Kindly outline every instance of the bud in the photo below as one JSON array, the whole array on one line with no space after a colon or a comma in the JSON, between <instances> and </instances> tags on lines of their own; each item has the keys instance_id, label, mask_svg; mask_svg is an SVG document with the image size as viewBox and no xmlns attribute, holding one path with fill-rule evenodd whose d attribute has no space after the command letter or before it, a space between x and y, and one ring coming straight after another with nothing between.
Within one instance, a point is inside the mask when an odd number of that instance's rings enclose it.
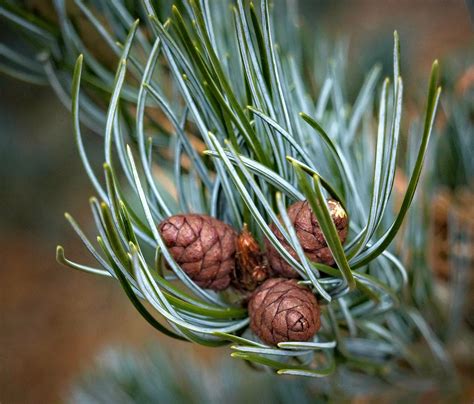
<instances>
[{"instance_id":1,"label":"bud","mask_svg":"<svg viewBox=\"0 0 474 404\"><path fill-rule=\"evenodd\" d=\"M274 278L266 281L253 293L248 306L250 321L250 326L253 331L261 340L270 345L276 345L281 342L294 341L309 341L320 328L320 310L316 299L309 289L299 284L293 279Z\"/></svg>"},{"instance_id":2,"label":"bud","mask_svg":"<svg viewBox=\"0 0 474 404\"><path fill-rule=\"evenodd\" d=\"M305 254L311 261L328 265L334 265L334 260L325 240L321 229L318 222L307 201L298 201L288 208L288 215ZM267 238L265 242L269 266L273 271L281 276L289 278L299 278L298 274L284 259L272 245ZM328 207L342 244L347 237L348 227L348 218L346 213L339 202L332 200L328 200ZM298 257L295 251L288 243L276 226L273 223L270 227L275 235L284 247L297 261Z\"/></svg>"},{"instance_id":3,"label":"bud","mask_svg":"<svg viewBox=\"0 0 474 404\"><path fill-rule=\"evenodd\" d=\"M232 283L235 288L244 291L253 291L260 284L268 278L268 269L264 257L258 244L250 232L249 232L246 224L244 224L244 228L237 238L236 245L236 265L233 274Z\"/></svg>"},{"instance_id":4,"label":"bud","mask_svg":"<svg viewBox=\"0 0 474 404\"><path fill-rule=\"evenodd\" d=\"M219 220L209 216L197 214L182 214L169 217L159 224L159 231L169 251L177 263L194 282L201 287L216 290L222 290L228 287L231 281L231 275L234 271L235 265L236 232L232 227Z\"/></svg>"}]
</instances>

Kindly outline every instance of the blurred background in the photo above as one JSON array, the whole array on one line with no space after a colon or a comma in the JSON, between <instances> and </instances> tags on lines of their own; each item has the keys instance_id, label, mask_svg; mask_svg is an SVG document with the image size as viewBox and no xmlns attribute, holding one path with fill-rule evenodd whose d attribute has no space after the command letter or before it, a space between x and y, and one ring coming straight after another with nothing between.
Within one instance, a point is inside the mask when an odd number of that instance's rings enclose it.
<instances>
[{"instance_id":1,"label":"blurred background","mask_svg":"<svg viewBox=\"0 0 474 404\"><path fill-rule=\"evenodd\" d=\"M49 88L25 84L0 74L0 336L0 403L61 402L73 393L73 385L82 373L95 367L97 356L112 346L141 351L151 344L165 348L171 345L182 353L192 355L198 363L204 362L208 367L223 366L221 360L230 352L193 346L158 335L136 312L116 282L66 269L55 262L55 248L58 243L67 246L70 257L83 258L83 247L63 218L64 211L70 211L86 230L93 228L87 201L93 191L84 173L76 152L69 113ZM399 30L402 48L402 69L406 82L407 93L417 94L424 92L431 62L438 57L445 72L458 60L467 60L474 48L473 25L468 3L461 0L321 0L301 2L308 24L329 36L330 40L348 39L354 66L354 81L360 84L362 74L378 60L390 71L393 29ZM100 163L101 139L86 134L87 147ZM1 41L10 35L0 22ZM472 387L464 394L472 402L474 391ZM159 359L174 363L180 359ZM234 368L245 365L233 361Z\"/></svg>"}]
</instances>

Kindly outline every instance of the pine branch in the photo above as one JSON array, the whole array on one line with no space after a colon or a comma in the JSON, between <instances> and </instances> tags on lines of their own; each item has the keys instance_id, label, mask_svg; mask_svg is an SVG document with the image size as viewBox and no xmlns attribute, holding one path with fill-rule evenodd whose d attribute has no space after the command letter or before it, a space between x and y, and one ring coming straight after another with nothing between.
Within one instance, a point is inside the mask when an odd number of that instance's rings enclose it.
<instances>
[{"instance_id":1,"label":"pine branch","mask_svg":"<svg viewBox=\"0 0 474 404\"><path fill-rule=\"evenodd\" d=\"M165 18L146 1L138 8L127 9L121 2L75 2L120 62L114 74L84 44L61 0L55 1L61 35L21 13L1 5L0 14L29 33L47 51L41 66L32 63L32 72L27 71L24 57L5 47L1 48L19 74L47 80L65 98L71 97L75 135L80 157L101 201L91 199L91 208L98 233L97 244L91 243L71 217L67 218L101 268L83 266L65 257L62 247L58 247L58 261L73 268L117 278L134 305L151 325L170 336L214 347L233 341L233 357L275 369L277 373L321 377L340 369L357 369L382 376L388 366L393 378L419 371L419 359L407 348L423 335L436 353L440 347L421 316L401 298L409 277L400 261L388 248L398 234L414 198L433 125L440 93L435 61L429 85L424 126L404 198L397 215L391 213L402 113L403 84L399 69L399 42L395 32L393 84L386 77L381 88L378 118L373 116L379 71L376 67L368 73L354 104L344 98L343 65L327 66L302 46L298 29L282 30L289 25L287 20L275 21L267 0L262 0L259 7L237 0L229 11L221 2L196 1L179 2ZM266 238L323 304L322 328L313 341L269 347L254 341L246 311L232 303L225 294L204 289L191 280L170 253L157 227L162 220L177 213L206 213L241 230L244 222L259 241ZM293 202L308 199L337 267L311 262L301 248L285 209ZM105 186L90 164L81 136L81 122L104 135ZM330 197L340 202L350 217L349 241L345 247L340 242L325 200ZM326 73L317 96L304 84L318 80L297 62L299 54ZM157 166L173 179L177 188L167 193L163 179L155 173ZM291 255L269 226L272 222L298 257ZM97 16L97 9L110 16L104 24ZM284 34L292 48L277 45ZM145 299L160 316L149 311L140 301ZM134 19L146 9L144 24ZM397 361L407 365L408 371L396 366ZM446 365L445 356L437 358ZM150 260L150 248L156 259Z\"/></svg>"}]
</instances>

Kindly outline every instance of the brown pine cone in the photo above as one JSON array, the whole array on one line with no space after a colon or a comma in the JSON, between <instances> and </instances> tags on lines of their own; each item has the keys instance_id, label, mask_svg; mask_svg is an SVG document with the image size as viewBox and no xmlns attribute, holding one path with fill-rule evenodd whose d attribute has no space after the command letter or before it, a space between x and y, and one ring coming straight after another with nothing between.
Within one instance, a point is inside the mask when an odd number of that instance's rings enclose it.
<instances>
[{"instance_id":1,"label":"brown pine cone","mask_svg":"<svg viewBox=\"0 0 474 404\"><path fill-rule=\"evenodd\" d=\"M216 290L223 290L229 286L235 265L235 253L237 233L232 227L219 220L209 216L197 214L182 214L169 217L159 224L159 230L169 251L177 263L194 282L201 287Z\"/></svg>"},{"instance_id":2,"label":"brown pine cone","mask_svg":"<svg viewBox=\"0 0 474 404\"><path fill-rule=\"evenodd\" d=\"M287 212L305 254L311 261L330 265L334 265L334 260L325 240L318 222L307 201L298 201L290 206ZM268 261L270 267L278 275L289 278L299 278L298 274L284 259L266 238L265 243ZM328 200L328 206L333 220L336 226L341 241L343 244L347 236L348 228L348 217L340 203L334 200ZM285 248L298 261L298 257L295 251L287 242L281 233L274 224L271 224L271 229Z\"/></svg>"},{"instance_id":3,"label":"brown pine cone","mask_svg":"<svg viewBox=\"0 0 474 404\"><path fill-rule=\"evenodd\" d=\"M266 281L253 293L248 306L250 321L250 326L253 331L261 340L270 345L276 345L281 342L292 341L309 341L320 328L320 310L316 299L309 289L300 285L293 279L274 278Z\"/></svg>"},{"instance_id":4,"label":"brown pine cone","mask_svg":"<svg viewBox=\"0 0 474 404\"><path fill-rule=\"evenodd\" d=\"M237 289L243 291L251 291L255 290L257 286L267 279L269 271L265 262L264 256L257 242L249 231L246 224L244 224L244 228L237 238L236 245L236 264L232 278L232 285Z\"/></svg>"}]
</instances>

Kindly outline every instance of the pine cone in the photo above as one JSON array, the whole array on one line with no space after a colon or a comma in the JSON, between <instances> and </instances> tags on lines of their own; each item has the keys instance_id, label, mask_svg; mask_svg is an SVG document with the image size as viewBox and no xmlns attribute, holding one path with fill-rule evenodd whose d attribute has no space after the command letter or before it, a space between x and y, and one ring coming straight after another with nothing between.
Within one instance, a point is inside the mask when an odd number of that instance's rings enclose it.
<instances>
[{"instance_id":1,"label":"pine cone","mask_svg":"<svg viewBox=\"0 0 474 404\"><path fill-rule=\"evenodd\" d=\"M311 261L330 265L334 265L334 260L325 240L316 217L307 201L299 201L288 207L288 216L295 229L298 238L305 254ZM284 259L266 238L265 243L269 265L274 272L281 276L289 278L299 278L298 274ZM338 201L332 200L328 200L328 206L333 220L336 226L341 241L343 244L347 236L348 228L348 218L346 213ZM288 252L296 259L298 259L296 252L287 242L281 233L274 224L271 224L271 229Z\"/></svg>"},{"instance_id":2,"label":"pine cone","mask_svg":"<svg viewBox=\"0 0 474 404\"><path fill-rule=\"evenodd\" d=\"M250 326L253 331L261 340L270 345L276 345L281 342L292 341L309 341L320 328L320 310L316 299L309 289L298 284L296 280L279 278L274 278L266 281L253 293L248 306L250 321Z\"/></svg>"},{"instance_id":3,"label":"pine cone","mask_svg":"<svg viewBox=\"0 0 474 404\"><path fill-rule=\"evenodd\" d=\"M255 290L257 286L267 279L268 275L268 269L260 247L250 232L249 232L246 224L244 224L244 228L237 238L236 247L236 265L233 274L232 283L235 288L242 291L251 291Z\"/></svg>"},{"instance_id":4,"label":"pine cone","mask_svg":"<svg viewBox=\"0 0 474 404\"><path fill-rule=\"evenodd\" d=\"M223 290L229 286L235 265L235 251L237 234L233 228L221 221L209 216L196 214L184 214L169 217L159 225L159 230L169 251L178 264L193 281L201 287L216 290Z\"/></svg>"}]
</instances>

